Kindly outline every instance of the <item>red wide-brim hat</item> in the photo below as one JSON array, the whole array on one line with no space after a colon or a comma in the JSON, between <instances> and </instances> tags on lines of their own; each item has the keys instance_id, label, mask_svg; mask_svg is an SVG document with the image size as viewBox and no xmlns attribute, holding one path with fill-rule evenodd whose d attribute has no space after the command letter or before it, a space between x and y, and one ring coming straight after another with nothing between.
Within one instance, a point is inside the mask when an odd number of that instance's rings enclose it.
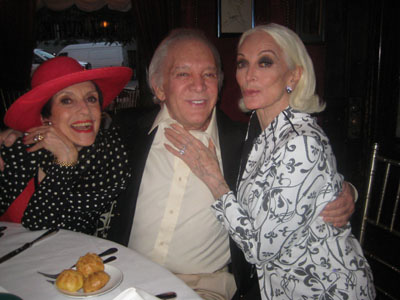
<instances>
[{"instance_id":1,"label":"red wide-brim hat","mask_svg":"<svg viewBox=\"0 0 400 300\"><path fill-rule=\"evenodd\" d=\"M103 96L103 100L102 109L106 108L121 91L131 78L132 74L132 69L125 67L109 67L86 70L73 58L63 56L51 59L41 64L34 73L31 82L32 89L28 92L18 98L10 107L5 115L4 122L7 126L16 130L24 132L33 127L42 125L41 118L41 112L43 107L56 93L65 88L75 84L87 81L92 81L96 83L102 92Z\"/></svg>"}]
</instances>

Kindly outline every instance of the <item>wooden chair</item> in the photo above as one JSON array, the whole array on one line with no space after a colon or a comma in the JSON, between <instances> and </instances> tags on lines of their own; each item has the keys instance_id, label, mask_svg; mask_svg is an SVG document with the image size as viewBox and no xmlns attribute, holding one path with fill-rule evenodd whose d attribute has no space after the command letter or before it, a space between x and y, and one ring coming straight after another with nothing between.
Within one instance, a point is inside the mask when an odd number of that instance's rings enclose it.
<instances>
[{"instance_id":1,"label":"wooden chair","mask_svg":"<svg viewBox=\"0 0 400 300\"><path fill-rule=\"evenodd\" d=\"M382 156L378 152L379 148L378 144L374 144L371 157L369 174L360 235L360 242L374 275L374 281L377 292L377 299L400 299L400 226L399 213L400 191L400 161Z\"/></svg>"},{"instance_id":2,"label":"wooden chair","mask_svg":"<svg viewBox=\"0 0 400 300\"><path fill-rule=\"evenodd\" d=\"M140 89L137 88L133 89L124 89L116 98L113 102L107 109L108 110L112 111L115 113L120 110L128 108L136 107L137 105L139 94L139 90Z\"/></svg>"}]
</instances>

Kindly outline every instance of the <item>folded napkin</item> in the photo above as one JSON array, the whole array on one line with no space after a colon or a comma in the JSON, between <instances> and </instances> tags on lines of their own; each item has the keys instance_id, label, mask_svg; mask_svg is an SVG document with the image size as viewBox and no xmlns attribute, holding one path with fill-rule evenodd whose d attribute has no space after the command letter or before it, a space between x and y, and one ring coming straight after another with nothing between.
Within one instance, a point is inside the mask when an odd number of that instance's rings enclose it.
<instances>
[{"instance_id":1,"label":"folded napkin","mask_svg":"<svg viewBox=\"0 0 400 300\"><path fill-rule=\"evenodd\" d=\"M142 290L135 288L132 287L125 290L112 300L157 300L160 299L154 296L153 296Z\"/></svg>"}]
</instances>

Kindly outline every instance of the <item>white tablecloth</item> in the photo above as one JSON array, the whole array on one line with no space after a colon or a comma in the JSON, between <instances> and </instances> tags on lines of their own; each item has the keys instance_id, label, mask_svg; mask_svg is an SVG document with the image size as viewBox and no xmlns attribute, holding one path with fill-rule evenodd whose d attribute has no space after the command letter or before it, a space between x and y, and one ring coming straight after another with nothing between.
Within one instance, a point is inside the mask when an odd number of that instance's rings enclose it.
<instances>
[{"instance_id":1,"label":"white tablecloth","mask_svg":"<svg viewBox=\"0 0 400 300\"><path fill-rule=\"evenodd\" d=\"M0 264L0 287L26 300L45 300L72 299L57 291L55 287L47 282L45 277L37 273L38 270L47 273L56 273L73 265L79 257L89 252L99 253L111 247L118 247L118 252L114 254L118 259L110 263L112 265L120 269L123 273L123 281L117 288L104 295L92 297L90 299L110 300L129 287L136 287L154 295L168 291L175 291L178 299L202 299L179 279L166 269L154 263L132 250L116 243L92 236L65 230L61 230L47 239L41 241L7 261ZM0 222L0 226L8 226L0 240L0 257L41 235L45 231L28 231L19 224Z\"/></svg>"}]
</instances>

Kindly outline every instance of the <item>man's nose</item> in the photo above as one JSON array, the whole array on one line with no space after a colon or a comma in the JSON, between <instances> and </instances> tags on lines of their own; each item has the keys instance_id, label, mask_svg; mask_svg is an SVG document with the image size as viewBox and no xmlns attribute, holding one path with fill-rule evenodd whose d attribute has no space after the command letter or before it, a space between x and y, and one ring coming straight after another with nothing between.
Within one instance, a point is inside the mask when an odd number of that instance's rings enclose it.
<instances>
[{"instance_id":1,"label":"man's nose","mask_svg":"<svg viewBox=\"0 0 400 300\"><path fill-rule=\"evenodd\" d=\"M202 76L194 76L192 82L192 88L197 91L201 91L205 90L206 87L205 80Z\"/></svg>"}]
</instances>

